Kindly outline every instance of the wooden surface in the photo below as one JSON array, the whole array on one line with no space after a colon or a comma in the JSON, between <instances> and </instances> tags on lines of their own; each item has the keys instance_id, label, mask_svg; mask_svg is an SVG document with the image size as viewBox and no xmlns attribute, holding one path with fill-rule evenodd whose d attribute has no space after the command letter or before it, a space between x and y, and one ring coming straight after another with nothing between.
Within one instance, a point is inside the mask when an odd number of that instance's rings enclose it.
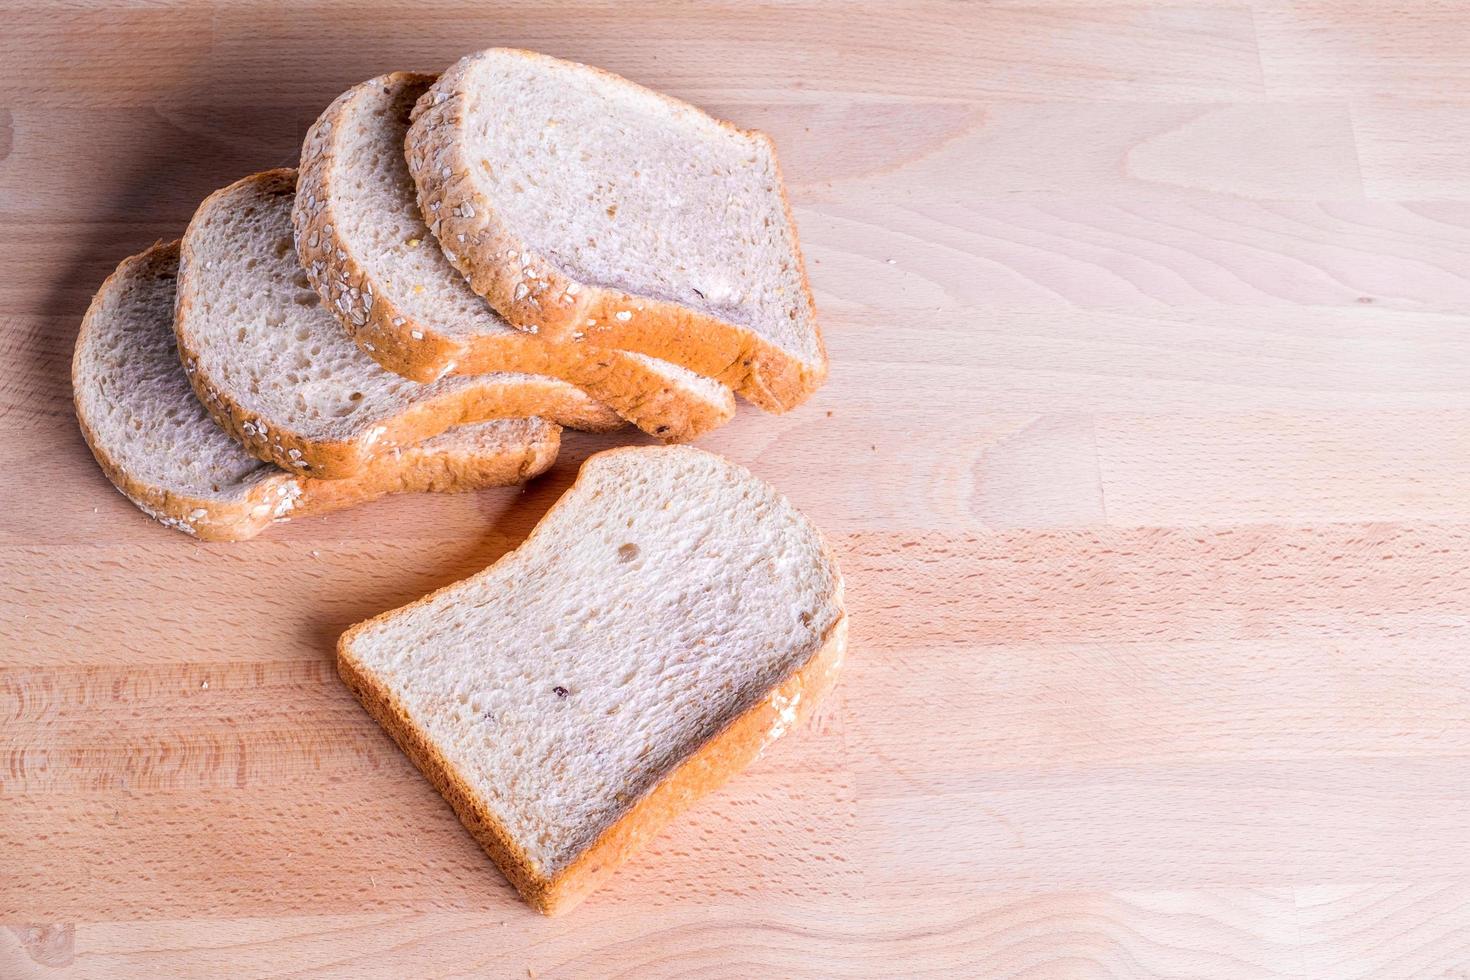
<instances>
[{"instance_id":1,"label":"wooden surface","mask_svg":"<svg viewBox=\"0 0 1470 980\"><path fill-rule=\"evenodd\" d=\"M1165 2L827 3L645 7L421 3L185 6L3 3L0 63L0 922L0 976L1023 977L1386 977L1470 975L1470 38L1466 4ZM833 364L830 384L801 410L776 418L750 410L705 442L782 488L833 540L848 578L853 633L846 677L818 719L680 822L570 917L547 921L524 909L441 801L348 695L329 665L343 627L479 569L516 544L602 440L572 435L556 471L523 491L394 500L276 529L253 544L202 546L151 523L109 488L77 435L66 373L78 320L93 289L121 257L179 232L202 195L250 171L292 162L309 121L345 86L391 68L439 69L459 54L503 42L597 63L772 133L782 150Z\"/></svg>"}]
</instances>

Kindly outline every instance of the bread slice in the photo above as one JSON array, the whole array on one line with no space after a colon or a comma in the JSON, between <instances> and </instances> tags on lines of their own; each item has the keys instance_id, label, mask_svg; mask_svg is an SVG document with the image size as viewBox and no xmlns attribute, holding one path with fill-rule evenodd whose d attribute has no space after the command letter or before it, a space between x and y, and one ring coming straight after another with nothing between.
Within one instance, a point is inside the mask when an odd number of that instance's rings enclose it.
<instances>
[{"instance_id":1,"label":"bread slice","mask_svg":"<svg viewBox=\"0 0 1470 980\"><path fill-rule=\"evenodd\" d=\"M519 548L477 575L350 629L338 643L338 673L454 808L461 820L532 906L549 914L570 908L672 817L756 758L763 748L798 722L832 685L844 652L846 629L841 575L817 531L789 502L747 471L715 455L688 446L611 449L588 458L574 484Z\"/></svg>"},{"instance_id":2,"label":"bread slice","mask_svg":"<svg viewBox=\"0 0 1470 980\"><path fill-rule=\"evenodd\" d=\"M107 477L129 500L158 521L205 540L242 540L294 515L325 512L394 492L412 490L465 490L523 481L547 469L556 458L560 427L537 419L496 420L463 427L377 460L352 479L328 481L297 477L248 454L213 421L193 393L177 355L172 325L179 243L160 244L123 261L100 288L83 320L72 365L75 406L82 432Z\"/></svg>"},{"instance_id":3,"label":"bread slice","mask_svg":"<svg viewBox=\"0 0 1470 980\"><path fill-rule=\"evenodd\" d=\"M575 340L664 358L729 385L764 409L780 412L797 405L826 379L827 360L773 144L763 133L741 129L607 72L527 51L493 48L465 58L446 71L417 105L405 145L422 212L450 259L508 322L558 341Z\"/></svg>"},{"instance_id":4,"label":"bread slice","mask_svg":"<svg viewBox=\"0 0 1470 980\"><path fill-rule=\"evenodd\" d=\"M294 196L295 170L277 170L245 178L208 197L194 215L182 240L175 323L178 345L196 391L213 416L253 454L297 473L324 479L351 477L383 454L424 441L455 425L495 418L539 417L577 428L606 430L623 424L616 414L567 382L542 375L503 373L418 384L383 369L351 341L333 316L325 311L296 259L290 216Z\"/></svg>"},{"instance_id":5,"label":"bread slice","mask_svg":"<svg viewBox=\"0 0 1470 980\"><path fill-rule=\"evenodd\" d=\"M304 144L293 218L298 252L313 286L355 341L381 365L414 381L429 382L450 373L471 374L509 370L551 375L571 381L644 430L667 441L688 441L728 421L736 409L730 388L672 364L646 356L574 344L552 344L510 326L473 291L445 257L421 217L402 149L412 107L436 76L398 72L362 82L337 98L309 130Z\"/></svg>"}]
</instances>

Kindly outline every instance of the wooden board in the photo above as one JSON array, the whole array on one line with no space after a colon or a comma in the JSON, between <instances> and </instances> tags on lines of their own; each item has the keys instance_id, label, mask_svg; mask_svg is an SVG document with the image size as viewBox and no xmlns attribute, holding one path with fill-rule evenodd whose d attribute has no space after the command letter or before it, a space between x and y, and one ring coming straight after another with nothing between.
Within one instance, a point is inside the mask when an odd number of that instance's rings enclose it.
<instances>
[{"instance_id":1,"label":"wooden board","mask_svg":"<svg viewBox=\"0 0 1470 980\"><path fill-rule=\"evenodd\" d=\"M1106 977L1461 977L1470 966L1470 44L1464 4L1176 0L950 3L500 6L432 1L371 4L0 3L0 733L0 976ZM526 911L437 797L335 679L330 652L343 627L479 569L516 544L606 438L571 437L554 472L523 490L396 500L278 528L252 544L204 546L150 523L107 485L75 430L67 373L77 322L93 289L120 258L179 232L202 195L250 171L293 162L306 125L344 86L391 68L433 69L490 44L518 44L597 63L771 132L782 149L833 363L830 384L799 411L777 418L749 409L705 443L774 482L830 534L849 579L852 655L840 689L818 718L680 821L572 916L548 921Z\"/></svg>"}]
</instances>

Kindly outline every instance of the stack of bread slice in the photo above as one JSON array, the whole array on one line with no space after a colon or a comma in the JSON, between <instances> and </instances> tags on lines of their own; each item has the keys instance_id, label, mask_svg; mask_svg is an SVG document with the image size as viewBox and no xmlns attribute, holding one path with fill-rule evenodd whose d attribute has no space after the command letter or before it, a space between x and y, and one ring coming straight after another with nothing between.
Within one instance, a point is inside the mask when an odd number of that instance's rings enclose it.
<instances>
[{"instance_id":1,"label":"stack of bread slice","mask_svg":"<svg viewBox=\"0 0 1470 980\"><path fill-rule=\"evenodd\" d=\"M827 361L771 141L597 69L523 51L494 49L467 57L440 76L396 72L357 85L336 99L309 130L297 169L250 175L209 196L180 240L127 259L102 286L85 318L72 368L77 412L86 438L111 481L141 508L172 526L209 540L248 538L273 521L401 490L462 490L529 479L554 462L562 427L604 432L630 423L664 442L688 442L730 420L737 392L766 411L783 412L804 400L825 378Z\"/></svg>"},{"instance_id":2,"label":"stack of bread slice","mask_svg":"<svg viewBox=\"0 0 1470 980\"><path fill-rule=\"evenodd\" d=\"M378 455L341 480L296 475L259 458L227 434L192 391L176 345L173 322L179 263L179 243L161 244L123 262L98 293L84 319L74 356L75 401L82 431L108 478L141 509L164 524L208 540L243 540L290 516L330 510L398 491L465 489L522 482L553 464L559 447L560 426L535 417L502 419L465 425L397 452Z\"/></svg>"}]
</instances>

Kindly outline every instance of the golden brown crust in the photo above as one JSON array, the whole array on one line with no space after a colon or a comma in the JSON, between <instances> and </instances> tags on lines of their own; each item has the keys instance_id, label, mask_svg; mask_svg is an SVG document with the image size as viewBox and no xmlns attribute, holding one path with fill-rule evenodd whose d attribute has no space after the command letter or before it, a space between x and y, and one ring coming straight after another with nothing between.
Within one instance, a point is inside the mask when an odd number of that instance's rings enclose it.
<instances>
[{"instance_id":1,"label":"golden brown crust","mask_svg":"<svg viewBox=\"0 0 1470 980\"><path fill-rule=\"evenodd\" d=\"M273 525L296 517L316 516L366 503L391 494L413 492L455 493L523 483L546 471L555 461L559 449L558 427L549 424L549 436L495 453L431 453L412 447L400 456L375 460L356 476L339 480L301 479L285 472L273 473L250 488L243 500L225 501L182 495L134 478L103 449L86 419L79 414L79 427L105 475L124 496L155 520L208 542L249 540Z\"/></svg>"},{"instance_id":2,"label":"golden brown crust","mask_svg":"<svg viewBox=\"0 0 1470 980\"><path fill-rule=\"evenodd\" d=\"M591 350L580 344L553 344L521 331L453 337L415 318L395 302L389 292L374 282L351 248L344 247L334 231L343 225L332 203L333 160L340 151L344 118L354 96L366 85L426 87L436 76L400 71L365 82L340 95L309 130L303 147L296 202L292 215L297 249L304 269L326 308L333 312L358 345L383 367L416 381L429 382L449 374L474 375L497 371L514 371L555 376L575 384L644 431L670 442L691 440L727 422L734 414L734 398L715 400L679 386L634 358L612 350ZM437 247L431 237L419 247ZM372 296L370 305L359 297Z\"/></svg>"},{"instance_id":3,"label":"golden brown crust","mask_svg":"<svg viewBox=\"0 0 1470 980\"><path fill-rule=\"evenodd\" d=\"M391 690L353 657L352 644L359 633L464 584L465 580L440 589L398 609L387 611L349 628L338 640L337 669L347 686L450 805L454 812L528 904L545 914L558 915L574 907L675 816L753 762L781 734L804 721L833 685L846 653L847 619L844 610L809 656L754 705L732 719L654 784L565 868L549 876L540 871L499 820L468 785ZM559 500L541 519L521 545L478 574L483 575L527 545L547 523ZM833 599L840 610L843 606L843 582L837 578ZM584 477L586 464L562 499L566 499ZM624 446L594 455L639 451ZM823 554L831 568L837 567L824 543Z\"/></svg>"},{"instance_id":4,"label":"golden brown crust","mask_svg":"<svg viewBox=\"0 0 1470 980\"><path fill-rule=\"evenodd\" d=\"M458 138L467 105L461 82L476 55L453 65L417 104L405 146L424 218L440 241L457 243L444 252L472 285L509 323L556 343L578 343L637 352L675 363L726 384L766 411L783 412L799 405L826 380L827 353L817 328L819 359L813 363L801 361L749 329L670 301L643 297L574 280L513 233L473 182L464 142ZM742 129L722 120L714 120L729 131L770 144L765 134ZM646 91L625 78L582 65L613 83ZM783 208L799 255L794 222L783 182L781 189ZM804 300L810 310L814 304L804 264L800 274ZM519 56L556 61L534 52L518 51ZM687 104L653 92L668 103L687 109Z\"/></svg>"},{"instance_id":5,"label":"golden brown crust","mask_svg":"<svg viewBox=\"0 0 1470 980\"><path fill-rule=\"evenodd\" d=\"M416 446L376 459L352 478L341 480L300 479L302 493L293 512L296 516L315 515L345 508L393 494L409 492L453 493L523 483L548 470L557 458L560 441L560 427L546 422L542 431L529 441L490 452L476 451L469 446L449 452Z\"/></svg>"},{"instance_id":6,"label":"golden brown crust","mask_svg":"<svg viewBox=\"0 0 1470 980\"><path fill-rule=\"evenodd\" d=\"M85 440L108 480L138 508L159 522L205 541L240 541L253 538L272 523L277 486L296 483L295 478L283 472L270 477L251 489L246 500L223 502L181 495L133 478L103 449L87 421L79 415L79 425Z\"/></svg>"},{"instance_id":7,"label":"golden brown crust","mask_svg":"<svg viewBox=\"0 0 1470 980\"><path fill-rule=\"evenodd\" d=\"M543 417L570 427L596 432L609 431L624 424L616 414L557 379L542 375L506 377L487 375L474 384L446 391L434 398L421 400L397 415L383 419L351 440L331 440L306 437L278 420L266 420L244 406L202 370L191 329L196 291L190 287L195 265L190 232L220 199L248 183L262 184L267 194L294 195L296 171L288 167L248 176L210 195L198 208L182 243L174 329L184 368L199 399L216 421L253 455L299 475L322 479L342 479L352 476L377 457L401 447L415 445L456 425L499 418Z\"/></svg>"},{"instance_id":8,"label":"golden brown crust","mask_svg":"<svg viewBox=\"0 0 1470 980\"><path fill-rule=\"evenodd\" d=\"M87 421L78 418L85 439L106 476L119 491L153 519L208 542L250 540L273 524L304 516L316 516L366 503L391 494L413 492L459 493L526 482L550 468L558 454L560 428L548 423L549 436L495 453L430 453L413 446L398 457L377 458L354 477L337 480L300 478L284 472L273 473L250 488L245 498L229 502L179 494L133 478L101 447Z\"/></svg>"}]
</instances>

